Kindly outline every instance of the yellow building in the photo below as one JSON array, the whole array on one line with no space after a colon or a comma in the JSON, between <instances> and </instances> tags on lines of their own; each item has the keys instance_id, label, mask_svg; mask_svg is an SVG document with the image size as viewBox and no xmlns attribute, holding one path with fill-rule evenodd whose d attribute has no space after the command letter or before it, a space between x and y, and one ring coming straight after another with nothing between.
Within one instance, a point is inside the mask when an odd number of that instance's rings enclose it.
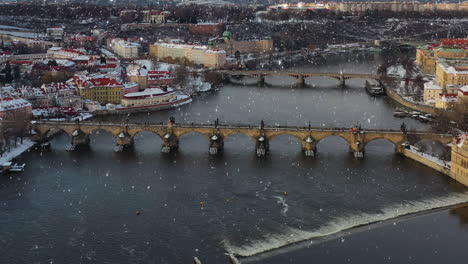
<instances>
[{"instance_id":1,"label":"yellow building","mask_svg":"<svg viewBox=\"0 0 468 264\"><path fill-rule=\"evenodd\" d=\"M442 88L446 88L450 85L457 86L463 86L468 85L468 62L450 61L446 61L442 60L437 62L436 71L436 81Z\"/></svg>"},{"instance_id":2,"label":"yellow building","mask_svg":"<svg viewBox=\"0 0 468 264\"><path fill-rule=\"evenodd\" d=\"M442 103L437 104L437 102L440 102L442 98L442 94L455 94L458 92L459 88L454 86L449 86L445 88L443 88L439 85L433 81L430 81L424 84L424 92L423 96L424 102L425 104L437 107L437 105L441 106L446 104L440 104Z\"/></svg>"},{"instance_id":3,"label":"yellow building","mask_svg":"<svg viewBox=\"0 0 468 264\"><path fill-rule=\"evenodd\" d=\"M86 85L81 86L79 90L80 91L80 95L83 99L87 99L99 102L101 104L106 104L110 103L115 104L120 104L123 90L123 85L116 80L111 78L97 78L95 79L91 79L85 83Z\"/></svg>"},{"instance_id":4,"label":"yellow building","mask_svg":"<svg viewBox=\"0 0 468 264\"><path fill-rule=\"evenodd\" d=\"M451 177L468 187L468 134L465 134L453 140L452 144L451 161Z\"/></svg>"},{"instance_id":5,"label":"yellow building","mask_svg":"<svg viewBox=\"0 0 468 264\"><path fill-rule=\"evenodd\" d=\"M434 48L430 46L423 46L417 48L416 57L416 63L419 65L423 72L430 74L436 74L436 63L438 59L444 59L463 60L468 59L468 50L464 49L450 48L438 47L440 48Z\"/></svg>"},{"instance_id":6,"label":"yellow building","mask_svg":"<svg viewBox=\"0 0 468 264\"><path fill-rule=\"evenodd\" d=\"M158 43L150 45L150 56L158 58L162 60L167 59L185 59L195 64L199 64L205 67L210 68L221 68L225 65L226 61L226 53L224 50L214 49L210 49L206 46L202 46L182 44Z\"/></svg>"},{"instance_id":7,"label":"yellow building","mask_svg":"<svg viewBox=\"0 0 468 264\"><path fill-rule=\"evenodd\" d=\"M431 50L423 48L418 48L416 54L416 62L420 67L423 72L430 74L435 74L436 64L436 59L435 59L433 50Z\"/></svg>"}]
</instances>

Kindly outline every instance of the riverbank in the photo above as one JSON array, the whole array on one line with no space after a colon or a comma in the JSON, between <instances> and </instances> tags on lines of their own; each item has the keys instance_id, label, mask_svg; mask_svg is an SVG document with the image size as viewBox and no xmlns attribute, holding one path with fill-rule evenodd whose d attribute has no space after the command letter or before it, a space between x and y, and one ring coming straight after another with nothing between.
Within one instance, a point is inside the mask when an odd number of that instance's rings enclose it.
<instances>
[{"instance_id":1,"label":"riverbank","mask_svg":"<svg viewBox=\"0 0 468 264\"><path fill-rule=\"evenodd\" d=\"M35 142L34 142L29 139L23 139L23 143L18 143L16 147L11 148L10 151L3 153L0 157L0 165L10 161L19 156L23 153L30 149L31 147L35 145Z\"/></svg>"}]
</instances>

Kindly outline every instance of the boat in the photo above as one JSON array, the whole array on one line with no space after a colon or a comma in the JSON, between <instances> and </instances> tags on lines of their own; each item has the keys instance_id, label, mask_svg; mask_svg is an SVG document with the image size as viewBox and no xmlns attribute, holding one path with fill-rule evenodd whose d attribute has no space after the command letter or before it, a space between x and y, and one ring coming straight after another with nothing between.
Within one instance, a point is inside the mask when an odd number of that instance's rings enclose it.
<instances>
[{"instance_id":1,"label":"boat","mask_svg":"<svg viewBox=\"0 0 468 264\"><path fill-rule=\"evenodd\" d=\"M26 165L25 163L21 164L16 163L14 164L13 164L9 170L9 171L14 172L20 172L24 171L24 169Z\"/></svg>"},{"instance_id":2,"label":"boat","mask_svg":"<svg viewBox=\"0 0 468 264\"><path fill-rule=\"evenodd\" d=\"M366 80L365 85L366 90L370 95L375 96L379 96L383 95L384 92L382 87L380 83L376 80Z\"/></svg>"},{"instance_id":3,"label":"boat","mask_svg":"<svg viewBox=\"0 0 468 264\"><path fill-rule=\"evenodd\" d=\"M98 114L117 113L123 113L144 112L156 110L160 110L178 107L192 102L192 96L177 92L170 88L165 87L163 88L148 88L143 91L125 94L121 100L121 104L117 105L108 106L106 110L101 110L97 112Z\"/></svg>"},{"instance_id":4,"label":"boat","mask_svg":"<svg viewBox=\"0 0 468 264\"><path fill-rule=\"evenodd\" d=\"M403 111L395 111L393 115L394 115L394 117L402 118L410 116L407 114L409 113L407 113Z\"/></svg>"}]
</instances>

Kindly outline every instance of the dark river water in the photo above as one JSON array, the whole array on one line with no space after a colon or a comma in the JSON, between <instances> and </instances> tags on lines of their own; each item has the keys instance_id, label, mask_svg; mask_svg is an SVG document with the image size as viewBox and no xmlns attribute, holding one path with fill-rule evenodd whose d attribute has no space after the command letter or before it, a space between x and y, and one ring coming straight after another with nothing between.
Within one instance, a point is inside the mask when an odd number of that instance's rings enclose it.
<instances>
[{"instance_id":1,"label":"dark river water","mask_svg":"<svg viewBox=\"0 0 468 264\"><path fill-rule=\"evenodd\" d=\"M70 138L64 134L57 134L52 140L51 152L30 151L19 158L28 165L22 174L2 175L0 181L0 263L193 263L193 257L198 256L203 263L230 263L224 253L228 251L243 256L256 255L241 261L247 263L406 263L465 263L460 260L468 255L465 249L468 241L466 208L444 209L409 217L398 216L468 202L468 194L464 188L447 177L418 163L395 154L393 144L378 139L366 145L365 159L355 160L348 152L348 147L344 139L333 137L322 140L318 146L318 155L313 158L303 157L299 142L287 135L275 137L270 143L271 154L265 159L257 159L254 154L255 143L245 135L234 135L226 138L224 155L217 157L208 156L208 140L201 135L190 133L180 138L180 152L169 155L160 154L161 140L150 132L136 135L133 151L114 153L114 140L111 134L97 132L91 135L90 149L71 152L65 150ZM133 121L160 122L174 116L177 122L211 122L218 117L221 123L257 124L263 119L266 124L305 125L310 120L314 126L348 127L359 121L364 128L379 128L398 129L403 120L392 117L394 106L385 98L370 98L363 88L364 80L350 80L345 89L337 88L337 81L319 78L306 80L312 87L300 89L289 88L293 81L286 78L267 78L267 82L284 85L264 88L228 84L217 93L198 97L190 104L174 110L105 119L119 121L128 118ZM372 72L381 59L376 55L355 55L330 60L328 65L301 67L305 70L321 71ZM405 118L408 128L423 130L429 126ZM364 225L357 229L347 229Z\"/></svg>"}]
</instances>

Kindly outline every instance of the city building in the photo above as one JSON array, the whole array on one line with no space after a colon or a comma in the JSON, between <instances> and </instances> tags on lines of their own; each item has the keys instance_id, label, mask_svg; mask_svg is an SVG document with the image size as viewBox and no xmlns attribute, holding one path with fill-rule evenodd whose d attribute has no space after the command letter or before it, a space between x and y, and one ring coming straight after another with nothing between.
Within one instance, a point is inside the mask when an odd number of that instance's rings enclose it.
<instances>
[{"instance_id":1,"label":"city building","mask_svg":"<svg viewBox=\"0 0 468 264\"><path fill-rule=\"evenodd\" d=\"M0 103L0 119L4 121L7 120L9 121L24 120L30 119L32 116L32 107L31 103L24 99L20 98L14 98L8 97L6 98L1 98Z\"/></svg>"},{"instance_id":2,"label":"city building","mask_svg":"<svg viewBox=\"0 0 468 264\"><path fill-rule=\"evenodd\" d=\"M442 59L464 60L468 59L468 39L442 39L440 43L436 44L421 46L417 47L416 59L416 63L419 65L423 72L430 74L436 74L436 68L437 60Z\"/></svg>"},{"instance_id":3,"label":"city building","mask_svg":"<svg viewBox=\"0 0 468 264\"><path fill-rule=\"evenodd\" d=\"M85 50L79 49L72 49L60 47L52 47L47 50L47 55L48 55L53 58L60 59L72 59L76 57L86 55L86 54Z\"/></svg>"},{"instance_id":4,"label":"city building","mask_svg":"<svg viewBox=\"0 0 468 264\"><path fill-rule=\"evenodd\" d=\"M458 88L462 86L468 85L468 61L452 61L438 60L436 67L436 80L439 85L443 88L447 88L452 85Z\"/></svg>"},{"instance_id":5,"label":"city building","mask_svg":"<svg viewBox=\"0 0 468 264\"><path fill-rule=\"evenodd\" d=\"M468 134L464 134L454 139L451 148L452 148L451 155L451 177L465 185L468 185Z\"/></svg>"},{"instance_id":6,"label":"city building","mask_svg":"<svg viewBox=\"0 0 468 264\"><path fill-rule=\"evenodd\" d=\"M165 23L165 19L168 14L170 14L169 12L156 10L146 10L142 12L143 18L143 22L153 24L163 24Z\"/></svg>"},{"instance_id":7,"label":"city building","mask_svg":"<svg viewBox=\"0 0 468 264\"><path fill-rule=\"evenodd\" d=\"M139 43L127 41L123 39L115 38L116 39L112 39L109 45L114 52L118 55L125 59L131 59L138 58L139 56L139 51L141 47Z\"/></svg>"},{"instance_id":8,"label":"city building","mask_svg":"<svg viewBox=\"0 0 468 264\"><path fill-rule=\"evenodd\" d=\"M442 98L442 94L457 94L459 88L454 86L449 86L445 88L443 88L439 85L433 80L430 81L425 83L424 86L424 90L423 99L426 105L427 104L433 106L435 106L437 101L438 101Z\"/></svg>"},{"instance_id":9,"label":"city building","mask_svg":"<svg viewBox=\"0 0 468 264\"><path fill-rule=\"evenodd\" d=\"M237 52L240 52L241 54L252 53L262 53L269 52L273 51L273 40L269 37L265 37L264 39L242 40L235 40L233 37L231 32L225 31L222 36L223 36L223 42L218 44L214 45L217 49L222 49L226 51L228 55L233 55Z\"/></svg>"},{"instance_id":10,"label":"city building","mask_svg":"<svg viewBox=\"0 0 468 264\"><path fill-rule=\"evenodd\" d=\"M64 29L61 27L51 27L46 29L46 33L49 38L53 40L63 40L64 34Z\"/></svg>"},{"instance_id":11,"label":"city building","mask_svg":"<svg viewBox=\"0 0 468 264\"><path fill-rule=\"evenodd\" d=\"M161 60L186 60L191 63L202 65L208 68L221 68L225 65L226 61L226 53L224 50L216 49L211 49L207 46L203 46L183 44L161 43L155 43L150 46L150 56L155 57Z\"/></svg>"}]
</instances>

